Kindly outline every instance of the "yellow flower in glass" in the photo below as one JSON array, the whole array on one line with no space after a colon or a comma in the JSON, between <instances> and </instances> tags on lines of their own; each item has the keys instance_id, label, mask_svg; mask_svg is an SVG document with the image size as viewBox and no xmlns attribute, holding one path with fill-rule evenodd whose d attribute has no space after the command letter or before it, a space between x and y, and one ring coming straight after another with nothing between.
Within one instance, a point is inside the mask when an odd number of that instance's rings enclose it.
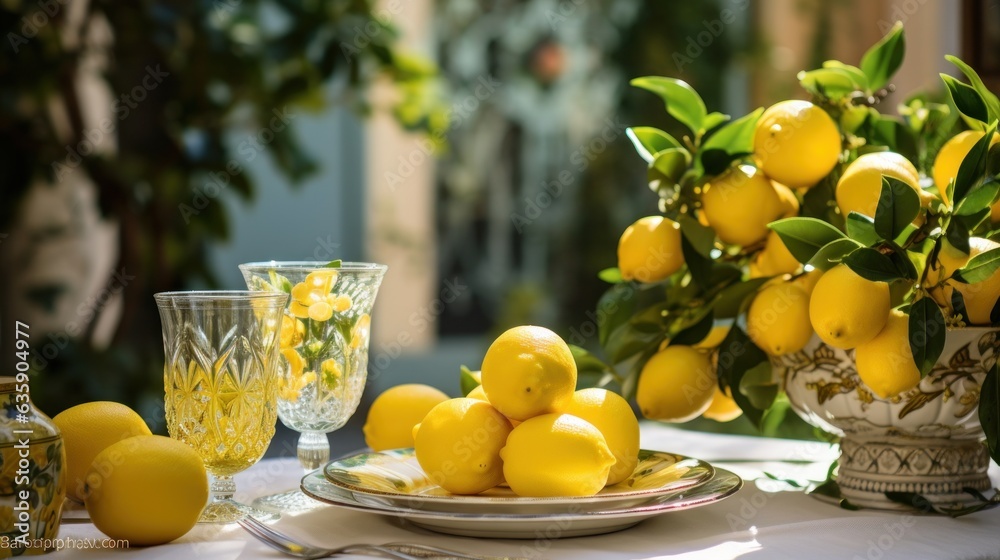
<instances>
[{"instance_id":1,"label":"yellow flower in glass","mask_svg":"<svg viewBox=\"0 0 1000 560\"><path fill-rule=\"evenodd\" d=\"M305 337L306 332L305 325L302 321L296 318L285 315L283 317L280 334L280 345L282 349L298 347L301 344Z\"/></svg>"}]
</instances>

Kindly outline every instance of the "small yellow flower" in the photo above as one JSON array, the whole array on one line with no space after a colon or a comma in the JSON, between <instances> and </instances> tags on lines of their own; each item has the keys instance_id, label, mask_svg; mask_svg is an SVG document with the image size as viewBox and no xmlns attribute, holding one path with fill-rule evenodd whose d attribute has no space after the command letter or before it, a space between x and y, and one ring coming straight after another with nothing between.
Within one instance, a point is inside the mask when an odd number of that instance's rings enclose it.
<instances>
[{"instance_id":1,"label":"small yellow flower","mask_svg":"<svg viewBox=\"0 0 1000 560\"><path fill-rule=\"evenodd\" d=\"M350 296L344 295L333 296L332 294L326 298L335 312L342 313L348 311L353 306L353 302Z\"/></svg>"},{"instance_id":2,"label":"small yellow flower","mask_svg":"<svg viewBox=\"0 0 1000 560\"><path fill-rule=\"evenodd\" d=\"M323 376L323 383L330 387L336 386L342 375L342 368L333 358L322 361L321 366L321 372Z\"/></svg>"},{"instance_id":3,"label":"small yellow flower","mask_svg":"<svg viewBox=\"0 0 1000 560\"><path fill-rule=\"evenodd\" d=\"M295 347L301 344L305 336L305 326L303 322L296 318L284 314L281 326L280 337L280 344L281 348L288 348Z\"/></svg>"},{"instance_id":4,"label":"small yellow flower","mask_svg":"<svg viewBox=\"0 0 1000 560\"><path fill-rule=\"evenodd\" d=\"M328 320L332 317L333 311L333 307L325 301L313 304L309 308L309 317L315 321L323 322Z\"/></svg>"},{"instance_id":5,"label":"small yellow flower","mask_svg":"<svg viewBox=\"0 0 1000 560\"><path fill-rule=\"evenodd\" d=\"M295 349L289 348L281 349L282 354L288 362L290 367L290 374L293 379L301 376L303 371L304 365L302 358Z\"/></svg>"},{"instance_id":6,"label":"small yellow flower","mask_svg":"<svg viewBox=\"0 0 1000 560\"><path fill-rule=\"evenodd\" d=\"M320 292L320 295L325 295L331 291L336 281L338 275L335 269L327 269L310 272L307 276L304 283L309 286L310 290Z\"/></svg>"},{"instance_id":7,"label":"small yellow flower","mask_svg":"<svg viewBox=\"0 0 1000 560\"><path fill-rule=\"evenodd\" d=\"M294 316L301 319L309 318L309 306L303 305L297 301L291 301L289 308L289 312Z\"/></svg>"},{"instance_id":8,"label":"small yellow flower","mask_svg":"<svg viewBox=\"0 0 1000 560\"><path fill-rule=\"evenodd\" d=\"M303 374L301 378L299 378L300 389L312 383L316 380L316 373L312 371L308 371Z\"/></svg>"}]
</instances>

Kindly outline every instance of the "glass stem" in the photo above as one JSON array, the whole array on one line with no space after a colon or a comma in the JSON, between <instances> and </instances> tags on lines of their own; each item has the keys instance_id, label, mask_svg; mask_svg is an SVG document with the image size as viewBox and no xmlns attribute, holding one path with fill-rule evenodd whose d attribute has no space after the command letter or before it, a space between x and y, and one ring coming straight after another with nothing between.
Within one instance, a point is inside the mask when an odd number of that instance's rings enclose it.
<instances>
[{"instance_id":1,"label":"glass stem","mask_svg":"<svg viewBox=\"0 0 1000 560\"><path fill-rule=\"evenodd\" d=\"M235 482L231 476L211 476L210 487L210 502L215 503L228 501L232 501L236 488Z\"/></svg>"},{"instance_id":2,"label":"glass stem","mask_svg":"<svg viewBox=\"0 0 1000 560\"><path fill-rule=\"evenodd\" d=\"M311 471L321 467L329 461L330 455L330 451L329 442L326 433L320 432L307 432L300 433L297 445L297 455L301 465L308 471Z\"/></svg>"}]
</instances>

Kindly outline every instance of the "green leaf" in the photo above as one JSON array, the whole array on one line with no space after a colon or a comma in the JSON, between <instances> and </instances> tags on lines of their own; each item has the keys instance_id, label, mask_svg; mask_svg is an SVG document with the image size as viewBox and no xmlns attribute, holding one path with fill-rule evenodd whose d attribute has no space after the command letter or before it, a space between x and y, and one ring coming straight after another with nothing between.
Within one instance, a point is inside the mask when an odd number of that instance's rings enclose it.
<instances>
[{"instance_id":1,"label":"green leaf","mask_svg":"<svg viewBox=\"0 0 1000 560\"><path fill-rule=\"evenodd\" d=\"M628 322L636 308L637 300L637 290L629 284L622 283L611 287L600 298L596 307L598 321L599 341L602 347L607 348L608 341L612 332Z\"/></svg>"},{"instance_id":2,"label":"green leaf","mask_svg":"<svg viewBox=\"0 0 1000 560\"><path fill-rule=\"evenodd\" d=\"M754 132L758 121L765 108L759 108L754 111L722 127L710 136L703 142L701 150L720 149L729 154L740 154L752 152Z\"/></svg>"},{"instance_id":3,"label":"green leaf","mask_svg":"<svg viewBox=\"0 0 1000 560\"><path fill-rule=\"evenodd\" d=\"M917 216L921 208L919 197L912 187L898 179L887 175L883 175L880 195L874 218L874 225L876 233L884 240L894 240Z\"/></svg>"},{"instance_id":4,"label":"green leaf","mask_svg":"<svg viewBox=\"0 0 1000 560\"><path fill-rule=\"evenodd\" d=\"M740 153L730 153L723 149L719 148L712 148L699 150L698 155L698 163L703 174L710 176L718 175L726 171L734 160L739 159L750 154L750 152Z\"/></svg>"},{"instance_id":5,"label":"green leaf","mask_svg":"<svg viewBox=\"0 0 1000 560\"><path fill-rule=\"evenodd\" d=\"M341 268L343 261L340 259L335 260L331 261L324 265L325 268Z\"/></svg>"},{"instance_id":6,"label":"green leaf","mask_svg":"<svg viewBox=\"0 0 1000 560\"><path fill-rule=\"evenodd\" d=\"M946 86L951 98L960 112L966 117L980 123L987 123L990 117L988 108L985 101L979 92L972 87L946 74L940 74L941 77Z\"/></svg>"},{"instance_id":7,"label":"green leaf","mask_svg":"<svg viewBox=\"0 0 1000 560\"><path fill-rule=\"evenodd\" d=\"M838 100L856 91L862 91L866 89L865 85L857 80L857 76L842 68L830 67L798 72L797 77L802 87L807 91L815 95L825 97L832 100Z\"/></svg>"},{"instance_id":8,"label":"green leaf","mask_svg":"<svg viewBox=\"0 0 1000 560\"><path fill-rule=\"evenodd\" d=\"M699 321L677 333L671 340L671 344L684 345L693 345L705 339L711 331L715 320L711 311L703 316Z\"/></svg>"},{"instance_id":9,"label":"green leaf","mask_svg":"<svg viewBox=\"0 0 1000 560\"><path fill-rule=\"evenodd\" d=\"M691 274L693 280L700 285L708 285L710 272L712 267L713 261L707 257L702 255L698 251L686 236L682 235L681 241L682 251L684 257L684 261Z\"/></svg>"},{"instance_id":10,"label":"green leaf","mask_svg":"<svg viewBox=\"0 0 1000 560\"><path fill-rule=\"evenodd\" d=\"M780 220L770 223L768 227L777 232L786 247L797 260L804 264L809 262L821 248L834 241L846 237L843 233L831 225L819 219L811 218L794 217Z\"/></svg>"},{"instance_id":11,"label":"green leaf","mask_svg":"<svg viewBox=\"0 0 1000 560\"><path fill-rule=\"evenodd\" d=\"M1000 325L1000 299L998 299L991 310L990 316L991 326L995 327ZM954 293L958 293L957 289ZM968 325L971 321L967 321Z\"/></svg>"},{"instance_id":12,"label":"green leaf","mask_svg":"<svg viewBox=\"0 0 1000 560\"><path fill-rule=\"evenodd\" d=\"M868 248L860 248L844 258L843 262L853 271L860 276L870 281L877 282L889 282L902 278L899 270L889 257L874 249Z\"/></svg>"},{"instance_id":13,"label":"green leaf","mask_svg":"<svg viewBox=\"0 0 1000 560\"><path fill-rule=\"evenodd\" d=\"M905 279L916 281L918 278L918 274L911 257L917 255L910 251L898 252L894 251L889 253L888 257L893 264L900 275ZM922 255L918 255L921 259L925 259Z\"/></svg>"},{"instance_id":14,"label":"green leaf","mask_svg":"<svg viewBox=\"0 0 1000 560\"><path fill-rule=\"evenodd\" d=\"M862 57L860 64L860 68L868 80L868 84L871 90L877 90L885 86L901 65L905 54L905 40L902 22L896 22L890 31L877 43L870 48Z\"/></svg>"},{"instance_id":15,"label":"green leaf","mask_svg":"<svg viewBox=\"0 0 1000 560\"><path fill-rule=\"evenodd\" d=\"M694 133L702 132L707 114L707 110L702 99L694 89L684 81L672 78L653 76L634 78L629 84L654 93L661 97L665 103L667 112Z\"/></svg>"},{"instance_id":16,"label":"green leaf","mask_svg":"<svg viewBox=\"0 0 1000 560\"><path fill-rule=\"evenodd\" d=\"M773 377L772 368L770 362L763 362L746 371L740 381L739 392L746 397L754 408L767 411L777 396L779 388Z\"/></svg>"},{"instance_id":17,"label":"green leaf","mask_svg":"<svg viewBox=\"0 0 1000 560\"><path fill-rule=\"evenodd\" d=\"M967 326L972 324L968 314L963 295L959 290L952 290L951 301L951 307L955 316L960 317L964 321ZM991 323L992 321L992 311L991 313Z\"/></svg>"},{"instance_id":18,"label":"green leaf","mask_svg":"<svg viewBox=\"0 0 1000 560\"><path fill-rule=\"evenodd\" d=\"M880 115L870 119L872 130L870 141L887 146L893 151L898 153L911 160L916 161L919 156L916 135L897 117Z\"/></svg>"},{"instance_id":19,"label":"green leaf","mask_svg":"<svg viewBox=\"0 0 1000 560\"><path fill-rule=\"evenodd\" d=\"M975 284L983 281L987 279L1000 268L1000 246L976 255L970 259L966 265L954 273L952 277L961 282L971 284Z\"/></svg>"},{"instance_id":20,"label":"green leaf","mask_svg":"<svg viewBox=\"0 0 1000 560\"><path fill-rule=\"evenodd\" d=\"M717 373L720 380L720 386L730 388L733 398L743 411L747 418L759 429L763 419L764 413L762 409L755 407L750 398L741 391L743 377L749 372L760 366L770 366L767 354L753 343L746 334L739 326L734 324L720 346L718 360ZM754 379L759 378L760 373L756 371L750 377Z\"/></svg>"},{"instance_id":21,"label":"green leaf","mask_svg":"<svg viewBox=\"0 0 1000 560\"><path fill-rule=\"evenodd\" d=\"M268 272L269 275L270 285L286 293L290 294L293 286L289 279L286 277L277 273L274 269L269 269Z\"/></svg>"},{"instance_id":22,"label":"green leaf","mask_svg":"<svg viewBox=\"0 0 1000 560\"><path fill-rule=\"evenodd\" d=\"M945 233L945 237L952 246L960 251L965 255L969 255L971 249L969 240L970 238L970 231L967 225L961 219L954 219L949 223L948 228Z\"/></svg>"},{"instance_id":23,"label":"green leaf","mask_svg":"<svg viewBox=\"0 0 1000 560\"><path fill-rule=\"evenodd\" d=\"M956 211L956 215L971 215L991 206L996 200L998 194L1000 194L1000 182L994 181L989 181L971 190L957 206Z\"/></svg>"},{"instance_id":24,"label":"green leaf","mask_svg":"<svg viewBox=\"0 0 1000 560\"><path fill-rule=\"evenodd\" d=\"M577 366L578 374L589 373L601 373L611 371L611 367L582 347L570 344L569 346L575 362Z\"/></svg>"},{"instance_id":25,"label":"green leaf","mask_svg":"<svg viewBox=\"0 0 1000 560\"><path fill-rule=\"evenodd\" d=\"M881 240L875 230L874 221L871 217L852 211L848 216L846 222L847 236L866 246L873 246Z\"/></svg>"},{"instance_id":26,"label":"green leaf","mask_svg":"<svg viewBox=\"0 0 1000 560\"><path fill-rule=\"evenodd\" d=\"M683 148L682 144L669 134L659 129L652 127L631 127L626 129L626 135L631 141L638 154L648 163L652 162L655 154L670 148Z\"/></svg>"},{"instance_id":27,"label":"green leaf","mask_svg":"<svg viewBox=\"0 0 1000 560\"><path fill-rule=\"evenodd\" d=\"M909 311L908 336L912 357L921 373L922 378L929 373L937 361L943 351L946 335L946 326L945 319L937 303L931 297L923 297L913 303Z\"/></svg>"},{"instance_id":28,"label":"green leaf","mask_svg":"<svg viewBox=\"0 0 1000 560\"><path fill-rule=\"evenodd\" d=\"M1000 360L988 371L981 387L981 395L979 405L979 419L985 433L987 446L994 463L1000 464Z\"/></svg>"},{"instance_id":29,"label":"green leaf","mask_svg":"<svg viewBox=\"0 0 1000 560\"><path fill-rule=\"evenodd\" d=\"M715 239L715 232L710 228L703 225L695 219L685 214L681 214L677 219L681 229L682 234L691 244L696 251L703 256L709 258L714 247Z\"/></svg>"},{"instance_id":30,"label":"green leaf","mask_svg":"<svg viewBox=\"0 0 1000 560\"><path fill-rule=\"evenodd\" d=\"M954 55L946 55L944 58L960 69L969 81L974 89L980 94L987 106L989 114L988 123L1000 119L1000 99L991 91L987 88L976 71L963 61Z\"/></svg>"},{"instance_id":31,"label":"green leaf","mask_svg":"<svg viewBox=\"0 0 1000 560\"><path fill-rule=\"evenodd\" d=\"M690 155L688 151L683 148L668 148L656 153L653 160L650 164L650 168L655 170L669 181L673 183L678 183L685 172L690 162Z\"/></svg>"},{"instance_id":32,"label":"green leaf","mask_svg":"<svg viewBox=\"0 0 1000 560\"><path fill-rule=\"evenodd\" d=\"M598 274L599 279L610 284L617 284L624 281L622 277L620 269L617 267L611 267L601 270Z\"/></svg>"},{"instance_id":33,"label":"green leaf","mask_svg":"<svg viewBox=\"0 0 1000 560\"><path fill-rule=\"evenodd\" d=\"M713 112L706 115L703 124L703 128L707 133L720 125L730 120L731 116L718 112Z\"/></svg>"},{"instance_id":34,"label":"green leaf","mask_svg":"<svg viewBox=\"0 0 1000 560\"><path fill-rule=\"evenodd\" d=\"M473 390L481 384L473 375L471 369L464 365L460 365L460 387L463 397L468 395Z\"/></svg>"},{"instance_id":35,"label":"green leaf","mask_svg":"<svg viewBox=\"0 0 1000 560\"><path fill-rule=\"evenodd\" d=\"M953 204L958 205L973 188L978 184L985 174L991 139L996 131L996 124L989 127L985 135L977 141L965 157L960 165L955 182Z\"/></svg>"},{"instance_id":36,"label":"green leaf","mask_svg":"<svg viewBox=\"0 0 1000 560\"><path fill-rule=\"evenodd\" d=\"M734 318L740 314L744 304L751 295L755 294L760 287L770 279L766 277L752 279L742 282L738 282L729 286L721 291L713 307L714 311L714 316L719 319L723 319Z\"/></svg>"},{"instance_id":37,"label":"green leaf","mask_svg":"<svg viewBox=\"0 0 1000 560\"><path fill-rule=\"evenodd\" d=\"M845 257L863 246L860 243L852 239L846 238L840 238L829 243L818 251L808 263L817 269L825 271L841 263Z\"/></svg>"}]
</instances>

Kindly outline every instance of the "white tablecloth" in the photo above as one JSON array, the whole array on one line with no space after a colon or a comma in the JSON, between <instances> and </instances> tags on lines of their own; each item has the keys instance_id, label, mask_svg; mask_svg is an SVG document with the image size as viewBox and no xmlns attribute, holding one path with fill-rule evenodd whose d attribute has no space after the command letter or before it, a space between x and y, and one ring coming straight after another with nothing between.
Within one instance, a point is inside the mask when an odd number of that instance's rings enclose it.
<instances>
[{"instance_id":1,"label":"white tablecloth","mask_svg":"<svg viewBox=\"0 0 1000 560\"><path fill-rule=\"evenodd\" d=\"M978 560L1000 558L1000 508L960 518L842 510L760 476L764 471L782 478L810 477L819 481L836 453L829 445L795 441L695 433L646 422L642 427L643 448L667 450L701 458L736 472L749 481L739 493L717 504L685 511L667 513L622 532L592 537L532 541L475 539L436 534L406 524L392 518L325 507L302 514L284 516L274 527L319 545L332 546L358 542L377 543L404 541L438 545L475 554L575 560L676 558L689 559L862 559L875 560L929 558ZM187 559L250 559L283 557L246 535L238 526L221 527L200 525L183 538L168 545L124 551L100 550L62 550L54 558ZM238 499L248 501L258 496L296 487L303 473L294 458L263 461L237 477ZM67 539L95 539L103 537L90 523L63 524L60 536Z\"/></svg>"}]
</instances>

